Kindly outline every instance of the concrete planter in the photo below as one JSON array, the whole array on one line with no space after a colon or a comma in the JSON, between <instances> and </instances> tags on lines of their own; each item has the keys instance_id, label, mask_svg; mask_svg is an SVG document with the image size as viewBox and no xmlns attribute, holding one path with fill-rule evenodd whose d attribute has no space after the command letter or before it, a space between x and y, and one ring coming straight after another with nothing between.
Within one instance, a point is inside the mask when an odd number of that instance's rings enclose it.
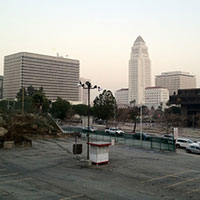
<instances>
[{"instance_id":1,"label":"concrete planter","mask_svg":"<svg viewBox=\"0 0 200 200\"><path fill-rule=\"evenodd\" d=\"M3 146L5 148L11 148L15 147L15 145L14 141L4 141Z\"/></svg>"},{"instance_id":2,"label":"concrete planter","mask_svg":"<svg viewBox=\"0 0 200 200\"><path fill-rule=\"evenodd\" d=\"M86 160L82 159L81 161L80 159L81 165L82 167L86 167L87 168L91 166L92 164L91 160Z\"/></svg>"},{"instance_id":3,"label":"concrete planter","mask_svg":"<svg viewBox=\"0 0 200 200\"><path fill-rule=\"evenodd\" d=\"M32 141L28 139L29 140L19 141L21 142L17 141L19 142L9 141L5 141L2 143L0 143L0 148L7 148L22 147L32 147Z\"/></svg>"}]
</instances>

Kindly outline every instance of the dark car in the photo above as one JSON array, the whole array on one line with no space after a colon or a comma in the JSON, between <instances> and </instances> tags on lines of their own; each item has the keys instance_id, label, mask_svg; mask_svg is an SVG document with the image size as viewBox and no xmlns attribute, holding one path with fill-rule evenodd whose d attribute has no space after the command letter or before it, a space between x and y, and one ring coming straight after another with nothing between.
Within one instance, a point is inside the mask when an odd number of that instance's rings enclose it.
<instances>
[{"instance_id":1,"label":"dark car","mask_svg":"<svg viewBox=\"0 0 200 200\"><path fill-rule=\"evenodd\" d=\"M142 140L150 140L151 136L147 135L149 134L142 133ZM134 139L136 139L140 140L140 133L135 133L132 135Z\"/></svg>"},{"instance_id":2,"label":"dark car","mask_svg":"<svg viewBox=\"0 0 200 200\"><path fill-rule=\"evenodd\" d=\"M174 136L171 134L166 134L162 136L161 141L164 143L169 143L170 144L175 143Z\"/></svg>"}]
</instances>

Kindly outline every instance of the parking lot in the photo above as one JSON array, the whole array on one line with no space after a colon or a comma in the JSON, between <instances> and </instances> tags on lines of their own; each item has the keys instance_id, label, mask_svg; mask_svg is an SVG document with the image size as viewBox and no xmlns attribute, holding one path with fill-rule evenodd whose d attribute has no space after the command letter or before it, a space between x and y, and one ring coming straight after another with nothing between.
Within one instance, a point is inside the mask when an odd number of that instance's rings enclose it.
<instances>
[{"instance_id":1,"label":"parking lot","mask_svg":"<svg viewBox=\"0 0 200 200\"><path fill-rule=\"evenodd\" d=\"M81 199L85 200L94 199L135 199L139 200L174 199L199 199L200 193L200 156L186 153L184 149L178 149L176 153L172 152L144 149L127 145L118 145L110 146L110 161L108 165L93 166L86 168L82 167L80 159L86 157L85 146L85 141L79 138L78 142L84 144L83 155L76 157L72 154L72 147L74 139L61 138L59 139L42 139L33 141L33 148L4 149L0 149L0 200L17 200L25 199L36 200L45 199L54 200Z\"/></svg>"}]
</instances>

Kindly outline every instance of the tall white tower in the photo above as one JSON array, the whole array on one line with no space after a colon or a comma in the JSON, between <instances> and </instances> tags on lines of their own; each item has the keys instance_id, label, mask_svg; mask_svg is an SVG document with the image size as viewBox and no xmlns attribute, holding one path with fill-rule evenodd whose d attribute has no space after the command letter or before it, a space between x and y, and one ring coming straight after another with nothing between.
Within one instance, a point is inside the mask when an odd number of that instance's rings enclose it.
<instances>
[{"instance_id":1,"label":"tall white tower","mask_svg":"<svg viewBox=\"0 0 200 200\"><path fill-rule=\"evenodd\" d=\"M129 94L128 99L130 104L131 101L135 101L136 104L144 104L145 102L145 88L151 86L151 62L149 58L148 49L142 37L138 36L134 43L132 47L131 54L129 62Z\"/></svg>"}]
</instances>

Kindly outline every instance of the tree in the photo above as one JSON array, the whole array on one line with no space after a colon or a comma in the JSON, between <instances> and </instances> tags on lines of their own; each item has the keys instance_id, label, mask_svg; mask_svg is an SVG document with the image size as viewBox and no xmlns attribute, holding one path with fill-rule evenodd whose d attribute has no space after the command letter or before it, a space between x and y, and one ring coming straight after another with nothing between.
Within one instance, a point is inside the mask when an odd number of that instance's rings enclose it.
<instances>
[{"instance_id":1,"label":"tree","mask_svg":"<svg viewBox=\"0 0 200 200\"><path fill-rule=\"evenodd\" d=\"M115 98L112 93L111 91L104 90L103 93L96 97L94 101L94 114L97 118L102 119L107 121L112 118L114 117L114 113L116 106L116 102Z\"/></svg>"},{"instance_id":2,"label":"tree","mask_svg":"<svg viewBox=\"0 0 200 200\"><path fill-rule=\"evenodd\" d=\"M27 93L29 97L32 97L36 92L36 91L32 85L31 84L28 88L27 86Z\"/></svg>"},{"instance_id":3,"label":"tree","mask_svg":"<svg viewBox=\"0 0 200 200\"><path fill-rule=\"evenodd\" d=\"M118 108L117 111L117 117L118 121L125 123L126 122L129 120L130 120L130 112L129 108Z\"/></svg>"},{"instance_id":4,"label":"tree","mask_svg":"<svg viewBox=\"0 0 200 200\"><path fill-rule=\"evenodd\" d=\"M69 102L59 97L57 97L57 100L53 103L52 104L51 112L53 116L53 117L58 118L62 120L65 118L66 118L68 110L69 110L71 106Z\"/></svg>"},{"instance_id":5,"label":"tree","mask_svg":"<svg viewBox=\"0 0 200 200\"><path fill-rule=\"evenodd\" d=\"M134 123L133 131L131 132L135 133L136 129L137 121L138 116L139 118L139 112L140 114L139 109L136 105L135 107L135 101L136 103L135 98L134 100L130 102L130 104L131 106L129 111L130 117L133 121Z\"/></svg>"},{"instance_id":6,"label":"tree","mask_svg":"<svg viewBox=\"0 0 200 200\"><path fill-rule=\"evenodd\" d=\"M27 90L24 86L24 108L26 111L27 112L35 112L35 108L38 111L47 112L49 111L49 107L51 103L51 101L47 99L47 98L44 92L43 87L40 87L38 90L36 89L31 85L32 86L27 87ZM22 102L22 89L20 89L16 96L16 97L19 102Z\"/></svg>"},{"instance_id":7,"label":"tree","mask_svg":"<svg viewBox=\"0 0 200 200\"><path fill-rule=\"evenodd\" d=\"M47 98L43 89L43 87L41 87L37 90L36 90L33 88L32 87L30 91L32 92L29 94L33 94L34 95L30 97L32 100L32 105L36 108L38 112L48 112L49 110L49 106L50 108L51 101ZM33 92L34 91L36 92Z\"/></svg>"},{"instance_id":8,"label":"tree","mask_svg":"<svg viewBox=\"0 0 200 200\"><path fill-rule=\"evenodd\" d=\"M19 91L16 96L16 97L18 101L22 101L22 89L21 87ZM27 96L27 92L25 87L24 89L24 98L28 97Z\"/></svg>"},{"instance_id":9,"label":"tree","mask_svg":"<svg viewBox=\"0 0 200 200\"><path fill-rule=\"evenodd\" d=\"M87 116L88 114L88 106L84 104L79 104L77 105L73 105L72 108L74 110L75 114L77 114L81 116Z\"/></svg>"}]
</instances>

